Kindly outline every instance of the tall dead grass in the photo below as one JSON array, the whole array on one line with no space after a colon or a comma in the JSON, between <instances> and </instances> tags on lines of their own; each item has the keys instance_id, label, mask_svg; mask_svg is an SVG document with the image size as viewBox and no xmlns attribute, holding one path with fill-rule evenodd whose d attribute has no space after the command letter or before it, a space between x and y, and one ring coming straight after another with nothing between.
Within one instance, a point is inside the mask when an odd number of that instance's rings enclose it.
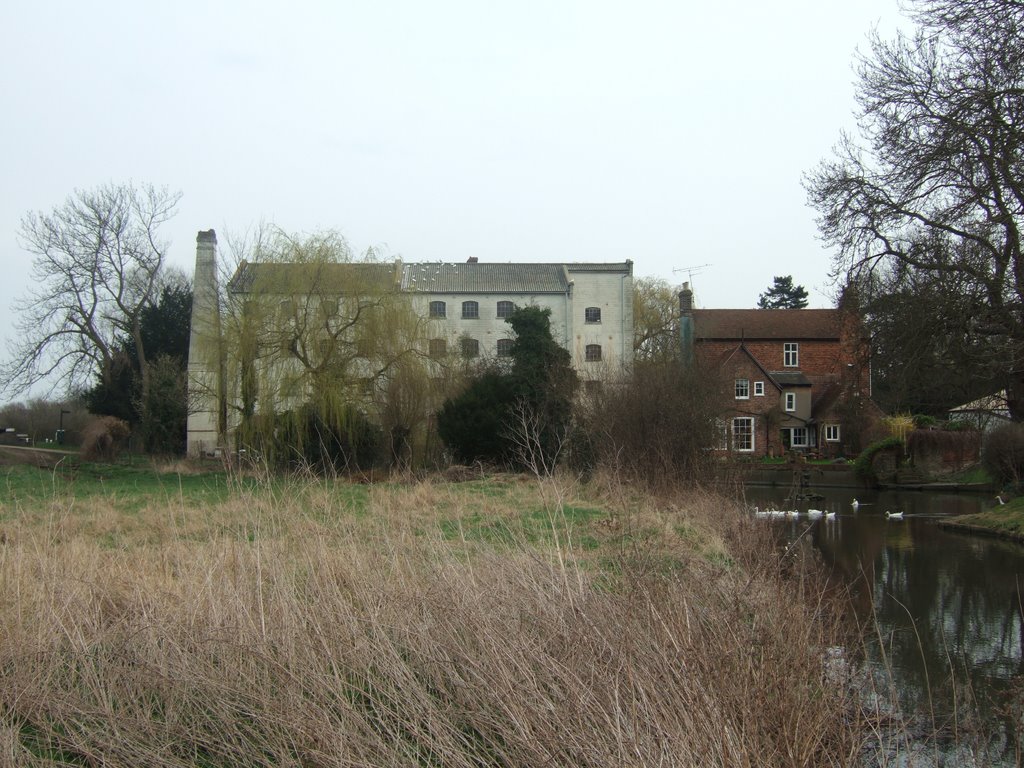
<instances>
[{"instance_id":1,"label":"tall dead grass","mask_svg":"<svg viewBox=\"0 0 1024 768\"><path fill-rule=\"evenodd\" d=\"M442 533L437 521L480 511L481 500L440 484L373 489L369 513L358 520L333 508L326 488L244 498L245 519L197 541L187 518L217 516L209 510L168 510L166 516L191 533L106 549L87 534L55 537L46 528L22 529L0 549L0 764L192 766L278 765L611 766L809 766L850 764L861 745L846 687L826 680L824 658L843 633L817 583L798 567L783 577L777 551L726 504L703 496L675 509L663 502L625 505L595 524L603 545L586 553L575 550L570 515L551 509L550 524L564 534L541 541L504 539L500 547ZM488 508L498 518L535 499L526 483L511 483Z\"/></svg>"}]
</instances>

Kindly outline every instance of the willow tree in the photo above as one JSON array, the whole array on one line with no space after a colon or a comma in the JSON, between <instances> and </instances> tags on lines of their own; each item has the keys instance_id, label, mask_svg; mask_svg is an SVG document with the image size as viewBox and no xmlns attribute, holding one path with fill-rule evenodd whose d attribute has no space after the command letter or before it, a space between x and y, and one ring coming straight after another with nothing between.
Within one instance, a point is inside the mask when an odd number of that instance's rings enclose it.
<instances>
[{"instance_id":1,"label":"willow tree","mask_svg":"<svg viewBox=\"0 0 1024 768\"><path fill-rule=\"evenodd\" d=\"M342 236L332 232L297 238L277 230L257 238L228 283L223 323L226 352L226 380L232 384L227 401L233 410L240 444L261 446L262 450L294 451L296 456L338 462L363 461L356 444L380 424L382 413L391 416L391 427L399 427L395 409L385 410L387 392L396 390L396 382L405 382L404 389L430 380L412 372L427 365L424 320L417 316L407 296L400 291L401 264L380 261L372 250L357 257Z\"/></svg>"}]
</instances>

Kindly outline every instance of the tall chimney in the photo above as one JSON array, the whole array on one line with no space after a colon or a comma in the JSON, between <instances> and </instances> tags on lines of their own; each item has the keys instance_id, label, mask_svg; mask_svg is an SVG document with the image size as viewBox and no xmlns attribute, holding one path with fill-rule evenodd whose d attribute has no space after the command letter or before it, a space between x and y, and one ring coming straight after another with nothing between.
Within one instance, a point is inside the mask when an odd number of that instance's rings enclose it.
<instances>
[{"instance_id":1,"label":"tall chimney","mask_svg":"<svg viewBox=\"0 0 1024 768\"><path fill-rule=\"evenodd\" d=\"M189 456L200 456L211 453L222 444L221 438L224 428L222 421L223 393L219 306L216 259L217 242L215 230L199 231L197 237L196 260L194 277L188 364L188 386L190 402L195 404L187 419L187 452Z\"/></svg>"}]
</instances>

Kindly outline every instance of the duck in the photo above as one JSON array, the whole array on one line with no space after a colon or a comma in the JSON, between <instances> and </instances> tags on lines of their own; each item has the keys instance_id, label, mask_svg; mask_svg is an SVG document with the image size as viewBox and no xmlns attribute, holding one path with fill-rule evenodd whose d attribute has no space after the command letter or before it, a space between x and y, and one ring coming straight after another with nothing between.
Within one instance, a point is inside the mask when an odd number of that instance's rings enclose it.
<instances>
[{"instance_id":1,"label":"duck","mask_svg":"<svg viewBox=\"0 0 1024 768\"><path fill-rule=\"evenodd\" d=\"M800 514L799 510L795 509L788 509L785 514L789 518L797 518Z\"/></svg>"},{"instance_id":2,"label":"duck","mask_svg":"<svg viewBox=\"0 0 1024 768\"><path fill-rule=\"evenodd\" d=\"M854 498L851 503L851 507L855 512L859 509L860 503L858 499Z\"/></svg>"},{"instance_id":3,"label":"duck","mask_svg":"<svg viewBox=\"0 0 1024 768\"><path fill-rule=\"evenodd\" d=\"M886 518L896 520L902 520L904 516L903 511L893 512L886 510Z\"/></svg>"},{"instance_id":4,"label":"duck","mask_svg":"<svg viewBox=\"0 0 1024 768\"><path fill-rule=\"evenodd\" d=\"M754 508L754 514L755 518L766 518L770 516L770 510L763 510L759 509L756 505Z\"/></svg>"},{"instance_id":5,"label":"duck","mask_svg":"<svg viewBox=\"0 0 1024 768\"><path fill-rule=\"evenodd\" d=\"M824 513L822 510L810 508L808 510L808 517L812 519L816 519L822 517Z\"/></svg>"},{"instance_id":6,"label":"duck","mask_svg":"<svg viewBox=\"0 0 1024 768\"><path fill-rule=\"evenodd\" d=\"M824 518L829 521L835 520L837 512L833 511L829 511L824 514Z\"/></svg>"}]
</instances>

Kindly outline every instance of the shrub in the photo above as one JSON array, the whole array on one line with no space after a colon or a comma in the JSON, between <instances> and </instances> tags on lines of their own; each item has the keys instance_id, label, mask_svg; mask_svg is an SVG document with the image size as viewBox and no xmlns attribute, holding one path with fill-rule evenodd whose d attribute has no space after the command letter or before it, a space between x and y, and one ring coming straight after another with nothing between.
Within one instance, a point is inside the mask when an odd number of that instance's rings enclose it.
<instances>
[{"instance_id":1,"label":"shrub","mask_svg":"<svg viewBox=\"0 0 1024 768\"><path fill-rule=\"evenodd\" d=\"M715 464L713 451L708 451L718 440L714 417L721 410L717 401L719 389L715 380L703 372L699 375L674 362L638 365L630 376L604 383L599 391L593 391L583 398L578 411L577 425L584 434L576 437L574 456L588 461L589 465L578 468L589 469L592 465L619 473L631 480L651 486L699 484L708 477L708 469Z\"/></svg>"},{"instance_id":2,"label":"shrub","mask_svg":"<svg viewBox=\"0 0 1024 768\"><path fill-rule=\"evenodd\" d=\"M319 472L337 472L349 470L366 471L379 463L382 457L384 441L381 429L354 407L348 405L336 413L328 413L309 404L297 410L280 415L275 419L276 425L271 444L257 447L270 450L269 458L277 465L296 467L307 467Z\"/></svg>"},{"instance_id":3,"label":"shrub","mask_svg":"<svg viewBox=\"0 0 1024 768\"><path fill-rule=\"evenodd\" d=\"M998 483L1019 483L1024 474L1024 424L1010 423L993 430L986 435L982 447L981 457L982 465Z\"/></svg>"},{"instance_id":4,"label":"shrub","mask_svg":"<svg viewBox=\"0 0 1024 768\"><path fill-rule=\"evenodd\" d=\"M863 450L854 463L854 470L856 475L866 481L872 482L878 480L874 469L874 461L877 455L884 451L902 448L904 442L896 437L888 437L872 444Z\"/></svg>"},{"instance_id":5,"label":"shrub","mask_svg":"<svg viewBox=\"0 0 1024 768\"><path fill-rule=\"evenodd\" d=\"M81 448L81 456L88 461L114 461L127 444L131 431L127 421L111 416L100 416L91 421L84 430Z\"/></svg>"},{"instance_id":6,"label":"shrub","mask_svg":"<svg viewBox=\"0 0 1024 768\"><path fill-rule=\"evenodd\" d=\"M514 389L509 377L496 372L488 372L472 382L466 390L459 395L446 401L438 414L438 434L452 452L457 462L468 463L479 460L504 463L510 458L511 446L505 435L507 422L514 402Z\"/></svg>"}]
</instances>

